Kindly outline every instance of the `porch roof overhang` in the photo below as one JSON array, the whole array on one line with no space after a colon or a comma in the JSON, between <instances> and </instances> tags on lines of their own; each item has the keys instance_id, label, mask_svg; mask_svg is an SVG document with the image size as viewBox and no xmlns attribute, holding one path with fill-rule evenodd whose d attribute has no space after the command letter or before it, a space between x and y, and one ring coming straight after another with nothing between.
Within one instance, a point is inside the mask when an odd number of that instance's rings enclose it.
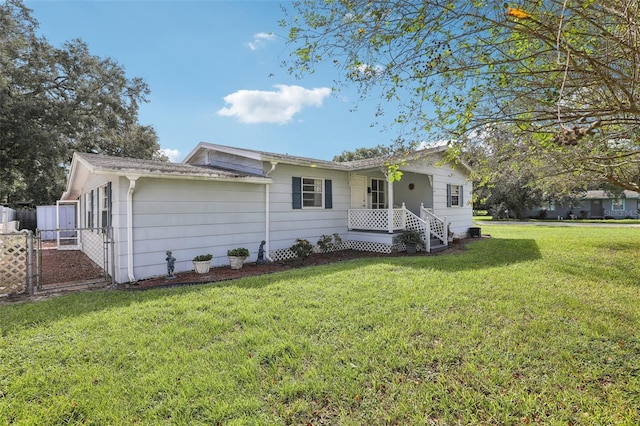
<instances>
[{"instance_id":1,"label":"porch roof overhang","mask_svg":"<svg viewBox=\"0 0 640 426\"><path fill-rule=\"evenodd\" d=\"M92 175L107 175L137 178L145 177L150 178L179 179L217 181L250 183L251 184L272 184L272 179L268 177L246 173L241 173L217 168L159 161L107 156L87 153L74 153L65 192L62 195L61 200L71 200L76 199L81 195L84 182Z\"/></svg>"}]
</instances>

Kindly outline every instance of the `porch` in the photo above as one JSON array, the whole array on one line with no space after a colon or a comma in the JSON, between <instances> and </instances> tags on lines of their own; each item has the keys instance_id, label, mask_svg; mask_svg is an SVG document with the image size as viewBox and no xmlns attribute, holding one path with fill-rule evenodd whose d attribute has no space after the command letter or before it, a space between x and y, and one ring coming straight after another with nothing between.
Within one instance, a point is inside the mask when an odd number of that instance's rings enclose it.
<instances>
[{"instance_id":1,"label":"porch","mask_svg":"<svg viewBox=\"0 0 640 426\"><path fill-rule=\"evenodd\" d=\"M448 227L447 218L439 218L421 204L419 217L407 209L404 202L400 208L378 209L348 209L348 240L352 249L381 252L389 252L394 248L400 250L404 249L403 245L394 243L394 237L406 230L415 230L422 234L426 246L421 248L430 253L435 246L447 247L448 243Z\"/></svg>"}]
</instances>

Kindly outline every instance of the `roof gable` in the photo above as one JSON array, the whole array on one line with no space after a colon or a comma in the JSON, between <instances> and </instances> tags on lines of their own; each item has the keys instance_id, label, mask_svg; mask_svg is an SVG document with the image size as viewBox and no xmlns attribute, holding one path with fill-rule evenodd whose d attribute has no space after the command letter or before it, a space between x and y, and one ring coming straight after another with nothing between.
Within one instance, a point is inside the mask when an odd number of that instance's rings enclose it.
<instances>
[{"instance_id":1,"label":"roof gable","mask_svg":"<svg viewBox=\"0 0 640 426\"><path fill-rule=\"evenodd\" d=\"M97 154L76 152L73 157L66 190L61 199L63 200L76 198L80 193L82 185L90 174L123 176L135 178L143 177L173 179L216 180L234 181L261 184L270 183L271 179L260 174L255 174L205 166L196 166L188 164L165 162L166 161L137 159L125 157L116 157Z\"/></svg>"}]
</instances>

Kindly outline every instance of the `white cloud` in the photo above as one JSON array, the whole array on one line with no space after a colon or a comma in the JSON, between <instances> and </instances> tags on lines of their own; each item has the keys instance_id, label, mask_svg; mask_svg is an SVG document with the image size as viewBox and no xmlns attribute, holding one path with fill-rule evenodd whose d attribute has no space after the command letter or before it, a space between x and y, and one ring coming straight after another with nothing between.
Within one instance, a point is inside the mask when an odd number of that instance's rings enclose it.
<instances>
[{"instance_id":1,"label":"white cloud","mask_svg":"<svg viewBox=\"0 0 640 426\"><path fill-rule=\"evenodd\" d=\"M306 106L322 106L324 99L332 93L330 88L320 88L308 89L295 85L275 85L276 91L240 90L224 97L224 101L231 106L220 109L217 113L222 116L236 117L241 123L270 123L285 124L291 121L295 114L299 112Z\"/></svg>"},{"instance_id":2,"label":"white cloud","mask_svg":"<svg viewBox=\"0 0 640 426\"><path fill-rule=\"evenodd\" d=\"M180 151L176 149L171 149L163 148L159 150L162 152L160 153L162 153L168 157L171 162L177 162L180 160L181 156L182 155Z\"/></svg>"},{"instance_id":3,"label":"white cloud","mask_svg":"<svg viewBox=\"0 0 640 426\"><path fill-rule=\"evenodd\" d=\"M267 33L261 32L254 35L252 41L247 43L247 46L252 50L256 50L264 46L268 42L273 40L277 37L272 33Z\"/></svg>"}]
</instances>

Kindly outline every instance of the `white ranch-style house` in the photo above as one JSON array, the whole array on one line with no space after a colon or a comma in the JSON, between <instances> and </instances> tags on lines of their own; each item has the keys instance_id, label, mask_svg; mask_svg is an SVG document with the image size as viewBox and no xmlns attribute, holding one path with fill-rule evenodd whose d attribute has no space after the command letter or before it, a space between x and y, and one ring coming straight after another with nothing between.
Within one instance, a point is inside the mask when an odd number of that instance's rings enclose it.
<instances>
[{"instance_id":1,"label":"white ranch-style house","mask_svg":"<svg viewBox=\"0 0 640 426\"><path fill-rule=\"evenodd\" d=\"M464 237L472 225L471 184L468 180L469 169L463 165L454 167L444 162L444 147L435 147L417 151L399 161L402 179L392 182L384 174L385 157L349 162L335 162L238 148L201 142L181 164L80 153L74 154L66 190L59 203L76 206L79 228L113 227L113 252L108 255L114 266L114 282L125 283L166 274L166 251L171 251L176 260L175 273L193 270L192 260L195 255L211 253L213 267L227 264L227 250L238 247L247 247L255 260L262 240L268 260L280 260L294 256L289 249L299 237L315 244L322 235L340 234L344 248L387 253L399 248L392 237L404 230L413 229L423 233L428 252L436 245L446 245L448 236ZM91 232L79 233L78 249L82 247L82 239L92 238Z\"/></svg>"}]
</instances>

